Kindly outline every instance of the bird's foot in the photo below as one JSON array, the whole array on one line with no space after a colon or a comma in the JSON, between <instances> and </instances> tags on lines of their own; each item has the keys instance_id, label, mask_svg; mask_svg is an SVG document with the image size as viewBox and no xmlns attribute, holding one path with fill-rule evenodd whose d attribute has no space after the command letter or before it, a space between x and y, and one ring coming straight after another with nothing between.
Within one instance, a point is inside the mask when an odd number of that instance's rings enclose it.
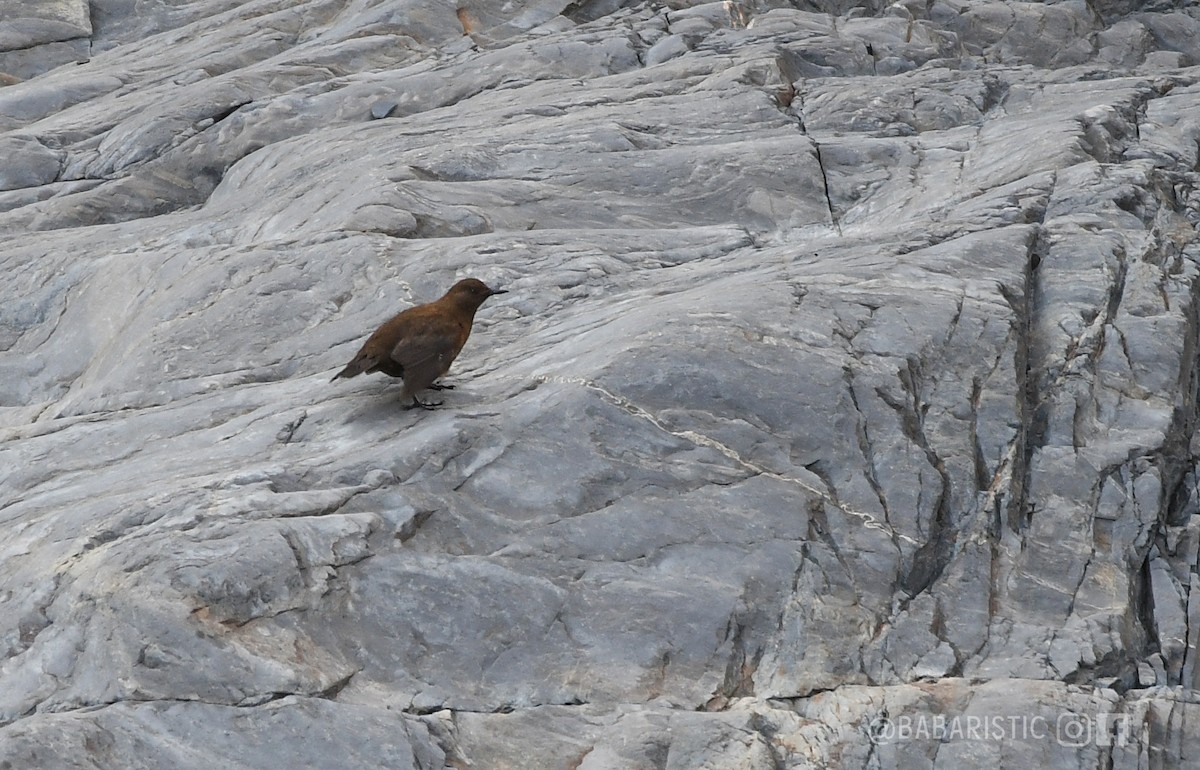
<instances>
[{"instance_id":1,"label":"bird's foot","mask_svg":"<svg viewBox=\"0 0 1200 770\"><path fill-rule=\"evenodd\" d=\"M444 390L451 390L455 389L455 385L451 384L441 383L436 383L428 386L427 385L428 389L433 390L439 391Z\"/></svg>"},{"instance_id":2,"label":"bird's foot","mask_svg":"<svg viewBox=\"0 0 1200 770\"><path fill-rule=\"evenodd\" d=\"M419 400L414 396L412 399L412 403L402 407L407 410L417 408L422 408L427 410L431 410L441 405L445 402L437 401L439 402L423 402Z\"/></svg>"}]
</instances>

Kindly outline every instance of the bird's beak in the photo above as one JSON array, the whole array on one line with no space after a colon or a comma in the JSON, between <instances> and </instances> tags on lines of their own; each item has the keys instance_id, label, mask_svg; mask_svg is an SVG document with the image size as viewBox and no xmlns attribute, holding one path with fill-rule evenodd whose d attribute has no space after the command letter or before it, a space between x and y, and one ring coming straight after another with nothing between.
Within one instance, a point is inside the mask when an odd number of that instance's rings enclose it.
<instances>
[{"instance_id":1,"label":"bird's beak","mask_svg":"<svg viewBox=\"0 0 1200 770\"><path fill-rule=\"evenodd\" d=\"M495 295L508 293L508 290L491 290L489 295Z\"/></svg>"}]
</instances>

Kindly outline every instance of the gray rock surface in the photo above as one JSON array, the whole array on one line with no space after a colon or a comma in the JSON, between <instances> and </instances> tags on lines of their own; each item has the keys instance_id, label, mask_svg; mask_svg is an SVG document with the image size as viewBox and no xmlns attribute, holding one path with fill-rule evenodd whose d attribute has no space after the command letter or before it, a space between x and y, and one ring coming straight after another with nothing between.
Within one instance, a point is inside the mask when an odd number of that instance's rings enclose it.
<instances>
[{"instance_id":1,"label":"gray rock surface","mask_svg":"<svg viewBox=\"0 0 1200 770\"><path fill-rule=\"evenodd\" d=\"M1199 762L1200 508L1196 462L1200 140L1200 11L1186 3L852 2L473 2L304 0L0 3L0 266L0 767L778 768L1183 767ZM327 382L380 320L469 274L511 291L484 306L438 411L404 412L384 377Z\"/></svg>"}]
</instances>

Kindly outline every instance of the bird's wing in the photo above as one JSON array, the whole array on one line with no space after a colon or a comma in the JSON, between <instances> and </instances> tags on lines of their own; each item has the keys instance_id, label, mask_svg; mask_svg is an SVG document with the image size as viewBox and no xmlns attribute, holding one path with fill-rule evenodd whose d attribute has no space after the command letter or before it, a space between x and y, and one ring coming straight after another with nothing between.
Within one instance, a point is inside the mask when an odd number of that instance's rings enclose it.
<instances>
[{"instance_id":1,"label":"bird's wing","mask_svg":"<svg viewBox=\"0 0 1200 770\"><path fill-rule=\"evenodd\" d=\"M401 366L407 371L427 364L431 365L444 359L447 367L457 352L459 331L456 324L452 321L434 316L426 316L419 319L413 319L405 333L390 350L390 358Z\"/></svg>"}]
</instances>

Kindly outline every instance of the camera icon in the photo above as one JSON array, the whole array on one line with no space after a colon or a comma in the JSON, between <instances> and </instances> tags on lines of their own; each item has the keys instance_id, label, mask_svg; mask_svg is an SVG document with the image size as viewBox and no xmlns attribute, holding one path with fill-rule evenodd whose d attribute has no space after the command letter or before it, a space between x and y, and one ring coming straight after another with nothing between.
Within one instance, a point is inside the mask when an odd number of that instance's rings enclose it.
<instances>
[{"instance_id":1,"label":"camera icon","mask_svg":"<svg viewBox=\"0 0 1200 770\"><path fill-rule=\"evenodd\" d=\"M1064 713L1059 715L1056 726L1056 740L1062 747L1077 748L1090 744L1093 739L1093 726L1092 721L1088 716L1070 713Z\"/></svg>"}]
</instances>

